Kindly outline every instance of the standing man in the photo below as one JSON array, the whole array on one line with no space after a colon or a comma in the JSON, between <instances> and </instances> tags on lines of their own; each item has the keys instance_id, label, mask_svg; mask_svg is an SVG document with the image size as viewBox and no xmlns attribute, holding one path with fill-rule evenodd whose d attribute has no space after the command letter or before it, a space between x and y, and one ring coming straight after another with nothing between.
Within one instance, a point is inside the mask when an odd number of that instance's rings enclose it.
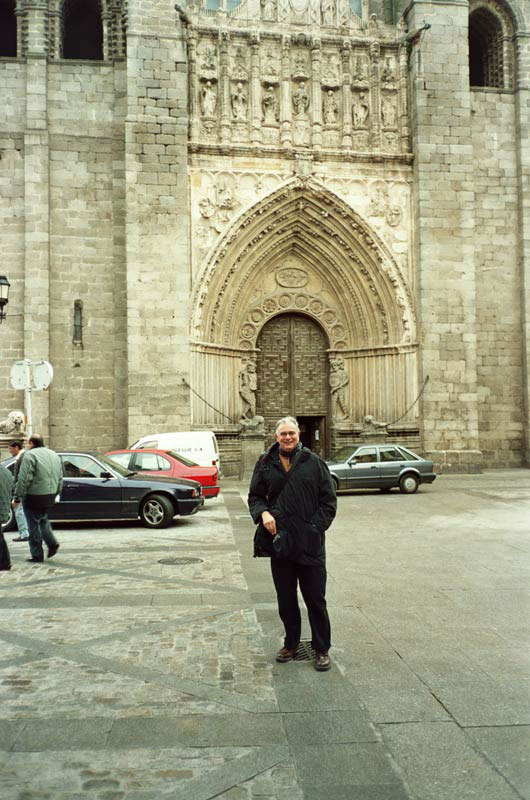
<instances>
[{"instance_id":1,"label":"standing man","mask_svg":"<svg viewBox=\"0 0 530 800\"><path fill-rule=\"evenodd\" d=\"M19 536L13 539L14 542L25 541L29 541L29 533L26 518L21 504L18 504L14 509L15 517ZM13 440L8 446L9 451L12 456L16 458L14 469L14 482L17 480L21 462L24 453L22 441L18 440Z\"/></svg>"},{"instance_id":2,"label":"standing man","mask_svg":"<svg viewBox=\"0 0 530 800\"><path fill-rule=\"evenodd\" d=\"M301 617L297 594L299 584L308 613L312 636L311 644L316 653L314 665L317 671L330 670L331 664L328 652L331 645L331 632L325 597L326 582L325 551L325 533L336 515L336 497L334 485L327 465L313 452L301 446L299 425L294 417L284 417L276 423L275 434L276 443L257 461L251 482L248 499L249 509L254 522L263 526L272 538L281 530L287 530L291 545L287 559L271 556L271 568L277 596L279 614L285 629L284 645L276 655L277 662L286 662L294 659L301 635Z\"/></svg>"},{"instance_id":3,"label":"standing man","mask_svg":"<svg viewBox=\"0 0 530 800\"><path fill-rule=\"evenodd\" d=\"M11 566L9 550L4 538L2 530L2 525L8 521L10 513L13 479L11 473L2 465L0 465L0 570L10 570Z\"/></svg>"},{"instance_id":4,"label":"standing man","mask_svg":"<svg viewBox=\"0 0 530 800\"><path fill-rule=\"evenodd\" d=\"M14 498L12 504L15 511L18 504L22 502L29 529L29 542L31 557L25 560L32 562L43 562L44 558L42 544L43 539L47 545L48 549L47 557L52 558L60 547L54 536L48 517L48 509L54 506L56 496L61 492L63 480L62 460L54 451L45 447L41 435L33 434L28 441L28 448L23 457L13 493Z\"/></svg>"}]
</instances>

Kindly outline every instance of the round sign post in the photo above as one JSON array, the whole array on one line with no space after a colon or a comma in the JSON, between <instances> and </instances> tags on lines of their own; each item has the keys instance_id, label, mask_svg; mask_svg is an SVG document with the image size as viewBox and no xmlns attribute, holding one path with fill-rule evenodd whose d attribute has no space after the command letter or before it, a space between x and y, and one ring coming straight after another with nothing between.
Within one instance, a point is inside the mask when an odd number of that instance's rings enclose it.
<instances>
[{"instance_id":1,"label":"round sign post","mask_svg":"<svg viewBox=\"0 0 530 800\"><path fill-rule=\"evenodd\" d=\"M15 363L12 368L10 378L12 387L16 389L24 390L26 425L27 437L31 436L33 431L32 424L32 389L41 390L47 389L53 378L53 368L49 362L43 360L32 362L29 358Z\"/></svg>"}]
</instances>

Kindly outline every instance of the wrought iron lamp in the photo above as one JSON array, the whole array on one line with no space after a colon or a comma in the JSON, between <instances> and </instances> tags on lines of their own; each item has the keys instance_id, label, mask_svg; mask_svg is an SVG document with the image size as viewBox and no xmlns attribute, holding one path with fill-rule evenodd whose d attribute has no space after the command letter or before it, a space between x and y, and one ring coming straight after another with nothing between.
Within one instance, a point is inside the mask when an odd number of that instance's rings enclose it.
<instances>
[{"instance_id":1,"label":"wrought iron lamp","mask_svg":"<svg viewBox=\"0 0 530 800\"><path fill-rule=\"evenodd\" d=\"M10 286L6 276L0 274L0 323L6 318L5 307L7 305Z\"/></svg>"}]
</instances>

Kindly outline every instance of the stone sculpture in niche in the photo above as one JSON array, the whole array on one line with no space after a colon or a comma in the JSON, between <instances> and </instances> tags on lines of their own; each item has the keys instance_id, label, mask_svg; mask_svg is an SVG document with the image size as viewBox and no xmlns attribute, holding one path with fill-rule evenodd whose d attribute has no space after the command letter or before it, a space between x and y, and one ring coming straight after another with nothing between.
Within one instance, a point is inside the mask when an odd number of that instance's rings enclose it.
<instances>
[{"instance_id":1,"label":"stone sculpture in niche","mask_svg":"<svg viewBox=\"0 0 530 800\"><path fill-rule=\"evenodd\" d=\"M352 105L352 114L353 124L355 128L361 128L366 127L367 120L369 116L369 105L364 92L355 95Z\"/></svg>"},{"instance_id":2,"label":"stone sculpture in niche","mask_svg":"<svg viewBox=\"0 0 530 800\"><path fill-rule=\"evenodd\" d=\"M242 81L246 81L248 77L248 71L246 65L245 53L242 47L238 45L234 58L234 63L231 77L233 80Z\"/></svg>"},{"instance_id":3,"label":"stone sculpture in niche","mask_svg":"<svg viewBox=\"0 0 530 800\"><path fill-rule=\"evenodd\" d=\"M210 81L207 81L202 89L200 98L201 102L201 112L203 116L211 118L215 116L217 101L217 94Z\"/></svg>"},{"instance_id":4,"label":"stone sculpture in niche","mask_svg":"<svg viewBox=\"0 0 530 800\"><path fill-rule=\"evenodd\" d=\"M387 96L383 96L381 103L381 115L384 128L395 128L396 124L397 113L395 104L391 98Z\"/></svg>"},{"instance_id":5,"label":"stone sculpture in niche","mask_svg":"<svg viewBox=\"0 0 530 800\"><path fill-rule=\"evenodd\" d=\"M235 121L246 121L247 117L247 97L242 84L239 82L236 87L231 96L232 113Z\"/></svg>"},{"instance_id":6,"label":"stone sculpture in niche","mask_svg":"<svg viewBox=\"0 0 530 800\"><path fill-rule=\"evenodd\" d=\"M263 69L264 76L268 79L276 79L278 76L278 68L276 58L273 52L269 49L265 55Z\"/></svg>"},{"instance_id":7,"label":"stone sculpture in niche","mask_svg":"<svg viewBox=\"0 0 530 800\"><path fill-rule=\"evenodd\" d=\"M262 18L267 20L271 20L275 19L276 13L275 15L276 9L276 4L275 0L263 0L262 5Z\"/></svg>"},{"instance_id":8,"label":"stone sculpture in niche","mask_svg":"<svg viewBox=\"0 0 530 800\"><path fill-rule=\"evenodd\" d=\"M330 26L334 24L335 12L335 5L334 0L321 0L321 4L322 24L325 25Z\"/></svg>"},{"instance_id":9,"label":"stone sculpture in niche","mask_svg":"<svg viewBox=\"0 0 530 800\"><path fill-rule=\"evenodd\" d=\"M262 103L263 121L264 125L277 125L279 115L278 102L273 87L269 85L266 89L262 99Z\"/></svg>"},{"instance_id":10,"label":"stone sculpture in niche","mask_svg":"<svg viewBox=\"0 0 530 800\"><path fill-rule=\"evenodd\" d=\"M349 379L345 369L342 358L338 357L330 360L330 368L329 381L331 393L332 407L332 414L334 419L347 419L349 415L346 406L346 387L349 383Z\"/></svg>"},{"instance_id":11,"label":"stone sculpture in niche","mask_svg":"<svg viewBox=\"0 0 530 800\"><path fill-rule=\"evenodd\" d=\"M251 360L244 365L239 374L239 393L243 403L242 420L253 420L256 415L256 403L257 377L255 365Z\"/></svg>"},{"instance_id":12,"label":"stone sculpture in niche","mask_svg":"<svg viewBox=\"0 0 530 800\"><path fill-rule=\"evenodd\" d=\"M338 106L335 98L335 94L333 90L328 90L323 102L323 120L326 125L334 125L337 123L338 115Z\"/></svg>"},{"instance_id":13,"label":"stone sculpture in niche","mask_svg":"<svg viewBox=\"0 0 530 800\"><path fill-rule=\"evenodd\" d=\"M305 83L301 82L292 97L295 116L301 118L305 118L307 110L309 106L309 96L305 87Z\"/></svg>"},{"instance_id":14,"label":"stone sculpture in niche","mask_svg":"<svg viewBox=\"0 0 530 800\"><path fill-rule=\"evenodd\" d=\"M381 75L381 79L382 83L389 84L394 83L395 79L394 71L391 62L388 57L385 62L385 66L383 67Z\"/></svg>"},{"instance_id":15,"label":"stone sculpture in niche","mask_svg":"<svg viewBox=\"0 0 530 800\"><path fill-rule=\"evenodd\" d=\"M355 65L352 76L354 83L364 83L366 80L366 71L365 66L364 59L358 56L355 61Z\"/></svg>"}]
</instances>

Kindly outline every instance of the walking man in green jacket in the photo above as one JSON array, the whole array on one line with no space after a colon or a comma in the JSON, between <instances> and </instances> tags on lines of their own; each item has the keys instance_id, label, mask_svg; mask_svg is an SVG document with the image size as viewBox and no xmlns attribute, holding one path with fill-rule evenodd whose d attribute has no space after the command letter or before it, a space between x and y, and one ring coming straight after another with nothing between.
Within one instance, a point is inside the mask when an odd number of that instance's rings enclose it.
<instances>
[{"instance_id":1,"label":"walking man in green jacket","mask_svg":"<svg viewBox=\"0 0 530 800\"><path fill-rule=\"evenodd\" d=\"M51 558L57 552L59 545L54 536L48 517L48 510L54 505L56 496L61 493L63 480L62 460L54 451L45 447L41 435L33 434L29 439L26 453L23 458L13 492L14 499L12 504L15 509L21 501L29 527L29 542L31 557L25 560L32 562L43 562L44 558L42 543L43 539L48 548L47 557Z\"/></svg>"},{"instance_id":2,"label":"walking man in green jacket","mask_svg":"<svg viewBox=\"0 0 530 800\"><path fill-rule=\"evenodd\" d=\"M11 569L11 565L9 551L2 532L2 525L8 521L10 514L13 481L11 473L2 465L0 465L0 570L7 570Z\"/></svg>"}]
</instances>

